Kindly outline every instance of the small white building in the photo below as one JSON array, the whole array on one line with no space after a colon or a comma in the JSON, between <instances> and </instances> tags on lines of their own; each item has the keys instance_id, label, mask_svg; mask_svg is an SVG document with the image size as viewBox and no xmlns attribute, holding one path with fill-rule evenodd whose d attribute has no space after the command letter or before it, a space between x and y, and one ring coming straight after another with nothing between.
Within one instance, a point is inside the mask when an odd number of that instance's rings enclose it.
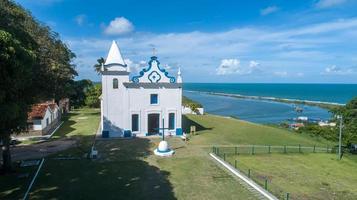
<instances>
[{"instance_id":1,"label":"small white building","mask_svg":"<svg viewBox=\"0 0 357 200\"><path fill-rule=\"evenodd\" d=\"M138 75L131 75L129 67L127 66L115 41L114 40L111 46L105 63L102 67L102 85L101 108L101 128L103 137L118 137L145 136L161 134L164 126L164 134L177 135L182 135L182 129L181 125L182 117L182 77L179 69L177 77L170 76L168 72L160 66L157 56L152 56L146 67L141 70Z\"/></svg>"},{"instance_id":2,"label":"small white building","mask_svg":"<svg viewBox=\"0 0 357 200\"><path fill-rule=\"evenodd\" d=\"M42 103L33 105L30 112L28 114L28 131L34 134L42 134L42 135L46 134L56 125L57 125L60 119L60 114L61 116L60 110L57 104L55 103L48 102L46 103Z\"/></svg>"}]
</instances>

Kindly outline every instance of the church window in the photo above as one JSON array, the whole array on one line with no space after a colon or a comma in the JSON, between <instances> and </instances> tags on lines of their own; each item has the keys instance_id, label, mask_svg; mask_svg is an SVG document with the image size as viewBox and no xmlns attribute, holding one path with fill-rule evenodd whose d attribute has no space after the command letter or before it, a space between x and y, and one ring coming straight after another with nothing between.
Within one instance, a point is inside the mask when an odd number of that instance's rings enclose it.
<instances>
[{"instance_id":1,"label":"church window","mask_svg":"<svg viewBox=\"0 0 357 200\"><path fill-rule=\"evenodd\" d=\"M150 97L150 104L158 104L158 94L151 94Z\"/></svg>"},{"instance_id":2,"label":"church window","mask_svg":"<svg viewBox=\"0 0 357 200\"><path fill-rule=\"evenodd\" d=\"M113 89L117 89L118 87L118 80L119 79L115 78L113 80Z\"/></svg>"},{"instance_id":3,"label":"church window","mask_svg":"<svg viewBox=\"0 0 357 200\"><path fill-rule=\"evenodd\" d=\"M139 115L137 114L132 114L132 132L140 131L139 130Z\"/></svg>"},{"instance_id":4,"label":"church window","mask_svg":"<svg viewBox=\"0 0 357 200\"><path fill-rule=\"evenodd\" d=\"M169 130L171 130L175 129L175 113L169 113Z\"/></svg>"}]
</instances>

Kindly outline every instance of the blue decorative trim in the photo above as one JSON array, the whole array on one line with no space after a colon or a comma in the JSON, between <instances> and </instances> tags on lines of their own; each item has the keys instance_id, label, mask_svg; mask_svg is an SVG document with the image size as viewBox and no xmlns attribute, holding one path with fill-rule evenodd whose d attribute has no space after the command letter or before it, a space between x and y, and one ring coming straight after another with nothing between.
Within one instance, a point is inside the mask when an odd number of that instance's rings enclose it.
<instances>
[{"instance_id":1,"label":"blue decorative trim","mask_svg":"<svg viewBox=\"0 0 357 200\"><path fill-rule=\"evenodd\" d=\"M169 77L170 83L176 83L176 78L172 76L167 75L169 74L165 69L161 69L160 66L160 62L158 61L156 56L152 56L151 59L148 64L149 64L149 67L147 68L142 69L139 73L139 75L135 76L132 77L132 81L135 83L139 83L139 78L143 77L145 73L146 72L150 71L150 70L152 66L152 62L155 60L157 63L158 68L168 79ZM157 82L162 78L160 76L160 78ZM151 79L150 81L152 82Z\"/></svg>"},{"instance_id":2,"label":"blue decorative trim","mask_svg":"<svg viewBox=\"0 0 357 200\"><path fill-rule=\"evenodd\" d=\"M156 83L160 81L161 80L161 76L157 71L153 71L148 75L148 80L149 78L150 82L154 83L152 82Z\"/></svg>"},{"instance_id":3,"label":"blue decorative trim","mask_svg":"<svg viewBox=\"0 0 357 200\"><path fill-rule=\"evenodd\" d=\"M182 128L176 128L176 135L180 135L179 136L183 135L183 133Z\"/></svg>"}]
</instances>

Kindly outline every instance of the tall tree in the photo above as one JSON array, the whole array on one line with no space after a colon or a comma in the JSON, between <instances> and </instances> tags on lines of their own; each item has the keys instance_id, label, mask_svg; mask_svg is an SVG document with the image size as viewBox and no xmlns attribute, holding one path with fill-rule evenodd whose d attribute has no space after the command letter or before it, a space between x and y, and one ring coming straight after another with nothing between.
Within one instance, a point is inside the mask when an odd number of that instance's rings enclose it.
<instances>
[{"instance_id":1,"label":"tall tree","mask_svg":"<svg viewBox=\"0 0 357 200\"><path fill-rule=\"evenodd\" d=\"M1 78L0 83L0 107L1 111L0 124L0 135L4 144L3 159L3 166L7 171L11 165L9 145L10 134L15 133L25 127L27 118L27 112L31 104L37 101L53 98L58 100L69 95L67 91L77 73L72 61L75 56L67 46L60 39L58 34L53 32L50 28L34 19L30 13L17 4L12 1L6 0L0 0L0 23L1 39L0 43L1 47L0 52L1 56L0 63Z\"/></svg>"},{"instance_id":2,"label":"tall tree","mask_svg":"<svg viewBox=\"0 0 357 200\"><path fill-rule=\"evenodd\" d=\"M0 30L0 106L0 134L3 145L2 151L3 161L3 171L10 171L11 167L11 156L9 147L10 135L17 132L26 125L28 106L34 102L34 97L31 92L32 86L32 71L34 67L35 56L33 52L23 47L19 41L14 38L10 33Z\"/></svg>"},{"instance_id":3,"label":"tall tree","mask_svg":"<svg viewBox=\"0 0 357 200\"><path fill-rule=\"evenodd\" d=\"M97 72L98 76L101 72L101 68L102 64L106 63L105 62L105 59L103 57L99 57L101 58L97 59L97 63L93 66L95 72Z\"/></svg>"}]
</instances>

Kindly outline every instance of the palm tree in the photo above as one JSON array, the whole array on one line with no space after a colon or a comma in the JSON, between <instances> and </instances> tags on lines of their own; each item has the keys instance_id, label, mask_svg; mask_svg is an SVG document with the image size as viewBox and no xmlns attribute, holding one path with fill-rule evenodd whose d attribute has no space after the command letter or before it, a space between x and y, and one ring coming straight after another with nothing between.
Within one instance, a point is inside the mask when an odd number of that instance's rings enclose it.
<instances>
[{"instance_id":1,"label":"palm tree","mask_svg":"<svg viewBox=\"0 0 357 200\"><path fill-rule=\"evenodd\" d=\"M92 67L94 67L94 71L96 71L98 75L101 73L101 68L102 64L106 63L105 62L105 59L103 57L99 57L101 58L97 59L97 63Z\"/></svg>"}]
</instances>

